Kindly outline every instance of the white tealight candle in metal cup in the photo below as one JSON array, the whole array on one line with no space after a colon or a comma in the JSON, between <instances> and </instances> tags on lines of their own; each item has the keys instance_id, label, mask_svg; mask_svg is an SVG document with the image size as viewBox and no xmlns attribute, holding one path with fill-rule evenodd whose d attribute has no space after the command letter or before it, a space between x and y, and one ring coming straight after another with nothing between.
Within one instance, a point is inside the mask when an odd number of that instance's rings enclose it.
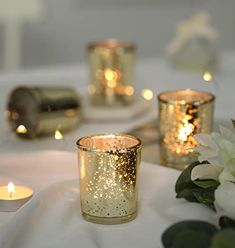
<instances>
[{"instance_id":1,"label":"white tealight candle in metal cup","mask_svg":"<svg viewBox=\"0 0 235 248\"><path fill-rule=\"evenodd\" d=\"M0 211L3 212L13 212L17 210L22 206L29 200L31 199L33 195L33 191L31 188L23 186L18 185L14 185L11 181L7 186L1 186L0 189Z\"/></svg>"}]
</instances>

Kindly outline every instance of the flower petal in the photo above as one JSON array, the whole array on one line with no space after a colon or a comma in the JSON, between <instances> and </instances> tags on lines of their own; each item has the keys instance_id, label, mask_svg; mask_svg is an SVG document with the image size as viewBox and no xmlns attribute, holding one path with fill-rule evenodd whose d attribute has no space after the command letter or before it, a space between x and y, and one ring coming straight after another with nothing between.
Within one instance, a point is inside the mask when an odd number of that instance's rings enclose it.
<instances>
[{"instance_id":1,"label":"flower petal","mask_svg":"<svg viewBox=\"0 0 235 248\"><path fill-rule=\"evenodd\" d=\"M218 168L210 164L202 164L193 168L192 172L191 173L191 180L202 179L211 179L218 180L218 178L220 171Z\"/></svg>"},{"instance_id":2,"label":"flower petal","mask_svg":"<svg viewBox=\"0 0 235 248\"><path fill-rule=\"evenodd\" d=\"M211 147L211 148L215 150L219 148L218 147L216 143L213 139L211 135L207 134L195 134L194 137L198 143L202 145L203 146Z\"/></svg>"},{"instance_id":3,"label":"flower petal","mask_svg":"<svg viewBox=\"0 0 235 248\"><path fill-rule=\"evenodd\" d=\"M226 139L233 143L235 143L235 132L230 130L231 129L226 128L222 126L220 126L220 131L221 133L224 137Z\"/></svg>"},{"instance_id":4,"label":"flower petal","mask_svg":"<svg viewBox=\"0 0 235 248\"><path fill-rule=\"evenodd\" d=\"M235 183L235 178L229 171L225 170L224 170L220 173L219 178L219 180L221 184L227 183L227 182L231 183L231 182Z\"/></svg>"},{"instance_id":5,"label":"flower petal","mask_svg":"<svg viewBox=\"0 0 235 248\"><path fill-rule=\"evenodd\" d=\"M208 147L198 146L200 147L195 147L194 150L198 152L198 154L199 152L201 156L205 156L206 158L213 157L217 155L217 152L216 151L211 149Z\"/></svg>"},{"instance_id":6,"label":"flower petal","mask_svg":"<svg viewBox=\"0 0 235 248\"><path fill-rule=\"evenodd\" d=\"M220 143L219 145L220 149L223 149L228 151L229 153L229 151L233 151L233 148L235 148L235 144L234 144L231 142L227 140L223 139Z\"/></svg>"},{"instance_id":7,"label":"flower petal","mask_svg":"<svg viewBox=\"0 0 235 248\"><path fill-rule=\"evenodd\" d=\"M208 147L204 147L200 146L199 147L195 147L194 150L198 152L201 155L198 158L199 162L207 161L214 165L218 167L221 167L219 161L217 152L213 150Z\"/></svg>"},{"instance_id":8,"label":"flower petal","mask_svg":"<svg viewBox=\"0 0 235 248\"><path fill-rule=\"evenodd\" d=\"M221 211L223 215L225 212L227 216L234 219L235 217L235 184L233 183L227 183L229 182L221 184L218 187L215 191L215 206L219 216Z\"/></svg>"}]
</instances>

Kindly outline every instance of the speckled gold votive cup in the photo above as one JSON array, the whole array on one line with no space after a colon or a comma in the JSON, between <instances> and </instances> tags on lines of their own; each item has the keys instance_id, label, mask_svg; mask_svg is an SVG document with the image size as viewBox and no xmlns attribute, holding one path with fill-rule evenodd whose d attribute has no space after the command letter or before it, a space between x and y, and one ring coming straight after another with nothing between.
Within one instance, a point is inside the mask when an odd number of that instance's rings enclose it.
<instances>
[{"instance_id":1,"label":"speckled gold votive cup","mask_svg":"<svg viewBox=\"0 0 235 248\"><path fill-rule=\"evenodd\" d=\"M84 137L77 141L79 166L80 186L80 192L81 208L82 214L86 220L101 224L120 224L131 220L135 218L137 214L138 176L138 172L141 156L141 141L133 136L125 135L108 135L107 134Z\"/></svg>"},{"instance_id":2,"label":"speckled gold votive cup","mask_svg":"<svg viewBox=\"0 0 235 248\"><path fill-rule=\"evenodd\" d=\"M133 103L134 97L134 69L136 49L136 45L131 42L120 41L115 39L108 39L101 41L93 42L88 45L87 50L89 73L89 85L88 90L90 98L90 101L93 106L110 106L108 107L129 105Z\"/></svg>"},{"instance_id":3,"label":"speckled gold votive cup","mask_svg":"<svg viewBox=\"0 0 235 248\"><path fill-rule=\"evenodd\" d=\"M215 97L210 93L187 89L186 90L170 91L163 92L158 95L159 111L159 124L161 140L160 145L161 164L181 170L182 170L191 163L197 160L197 155L192 149L199 144L197 142L193 136L198 133L209 133L212 131L213 119L214 101Z\"/></svg>"}]
</instances>

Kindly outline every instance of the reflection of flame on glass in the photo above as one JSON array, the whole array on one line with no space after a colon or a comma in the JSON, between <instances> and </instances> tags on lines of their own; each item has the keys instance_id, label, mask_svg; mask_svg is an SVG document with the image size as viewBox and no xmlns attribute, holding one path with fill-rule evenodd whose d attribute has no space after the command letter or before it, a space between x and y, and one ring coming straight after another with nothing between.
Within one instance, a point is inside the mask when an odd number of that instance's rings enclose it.
<instances>
[{"instance_id":1,"label":"reflection of flame on glass","mask_svg":"<svg viewBox=\"0 0 235 248\"><path fill-rule=\"evenodd\" d=\"M16 128L16 132L20 134L24 134L27 133L27 129L24 125L20 125Z\"/></svg>"},{"instance_id":2,"label":"reflection of flame on glass","mask_svg":"<svg viewBox=\"0 0 235 248\"><path fill-rule=\"evenodd\" d=\"M58 130L56 130L54 136L56 140L62 140L63 138L63 137L62 133Z\"/></svg>"},{"instance_id":3,"label":"reflection of flame on glass","mask_svg":"<svg viewBox=\"0 0 235 248\"><path fill-rule=\"evenodd\" d=\"M213 78L211 73L207 71L206 71L203 76L203 79L207 82L211 81Z\"/></svg>"},{"instance_id":4,"label":"reflection of flame on glass","mask_svg":"<svg viewBox=\"0 0 235 248\"><path fill-rule=\"evenodd\" d=\"M131 86L126 86L125 89L125 94L128 96L132 96L134 93L134 88Z\"/></svg>"},{"instance_id":5,"label":"reflection of flame on glass","mask_svg":"<svg viewBox=\"0 0 235 248\"><path fill-rule=\"evenodd\" d=\"M115 81L107 81L107 86L111 88L115 88L117 86L117 82Z\"/></svg>"},{"instance_id":6,"label":"reflection of flame on glass","mask_svg":"<svg viewBox=\"0 0 235 248\"><path fill-rule=\"evenodd\" d=\"M183 142L187 141L189 135L193 132L194 128L194 125L190 123L187 123L183 125L180 129L178 134L178 138L183 141L185 141Z\"/></svg>"},{"instance_id":7,"label":"reflection of flame on glass","mask_svg":"<svg viewBox=\"0 0 235 248\"><path fill-rule=\"evenodd\" d=\"M11 111L6 111L5 113L8 119L9 117L13 120L18 120L20 116L19 116L18 112L14 111L13 111L9 112Z\"/></svg>"},{"instance_id":8,"label":"reflection of flame on glass","mask_svg":"<svg viewBox=\"0 0 235 248\"><path fill-rule=\"evenodd\" d=\"M106 82L108 87L113 88L115 88L117 85L117 81L118 81L120 77L119 73L120 74L118 71L108 68L107 67L104 71L104 76L105 82Z\"/></svg>"},{"instance_id":9,"label":"reflection of flame on glass","mask_svg":"<svg viewBox=\"0 0 235 248\"><path fill-rule=\"evenodd\" d=\"M81 167L80 171L81 175L80 176L82 180L85 176L86 174L85 171L85 167L84 158L85 157L81 156Z\"/></svg>"},{"instance_id":10,"label":"reflection of flame on glass","mask_svg":"<svg viewBox=\"0 0 235 248\"><path fill-rule=\"evenodd\" d=\"M13 183L11 182L9 182L7 188L9 194L9 198L12 198L12 194L15 193L15 187Z\"/></svg>"},{"instance_id":11,"label":"reflection of flame on glass","mask_svg":"<svg viewBox=\"0 0 235 248\"><path fill-rule=\"evenodd\" d=\"M141 92L142 97L146 100L151 100L153 98L153 94L152 90L148 89L143 89Z\"/></svg>"},{"instance_id":12,"label":"reflection of flame on glass","mask_svg":"<svg viewBox=\"0 0 235 248\"><path fill-rule=\"evenodd\" d=\"M104 70L104 76L107 81L116 81L118 78L118 72L109 68L108 68Z\"/></svg>"}]
</instances>

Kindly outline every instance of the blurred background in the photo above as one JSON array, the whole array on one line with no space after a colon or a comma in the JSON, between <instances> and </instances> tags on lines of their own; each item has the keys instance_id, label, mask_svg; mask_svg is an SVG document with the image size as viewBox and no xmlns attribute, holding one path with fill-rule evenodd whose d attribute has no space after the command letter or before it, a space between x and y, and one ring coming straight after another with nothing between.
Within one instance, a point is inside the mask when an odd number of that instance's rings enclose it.
<instances>
[{"instance_id":1,"label":"blurred background","mask_svg":"<svg viewBox=\"0 0 235 248\"><path fill-rule=\"evenodd\" d=\"M156 57L164 54L167 44L171 41L175 34L175 28L176 24L202 10L207 11L211 17L211 22L216 29L219 35L216 45L219 51L230 50L235 48L235 0L189 0L0 0L0 71L12 71L32 67L41 67L49 65L73 64L84 61L85 57L85 48L88 42L95 40L100 40L108 38L115 38L130 41L134 41L138 46L138 54L139 58L150 57Z\"/></svg>"}]
</instances>

